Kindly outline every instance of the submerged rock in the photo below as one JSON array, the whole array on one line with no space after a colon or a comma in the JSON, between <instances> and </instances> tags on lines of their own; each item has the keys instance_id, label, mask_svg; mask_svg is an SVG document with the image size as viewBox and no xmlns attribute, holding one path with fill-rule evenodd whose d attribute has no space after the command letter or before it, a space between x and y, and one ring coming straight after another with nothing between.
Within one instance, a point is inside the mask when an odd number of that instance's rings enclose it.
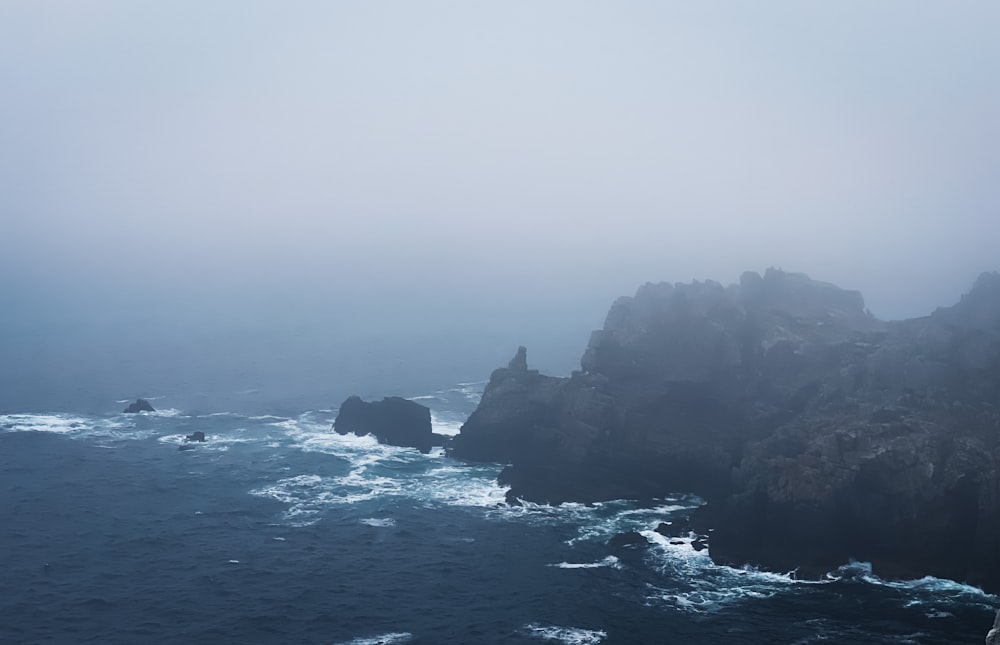
<instances>
[{"instance_id":1,"label":"submerged rock","mask_svg":"<svg viewBox=\"0 0 1000 645\"><path fill-rule=\"evenodd\" d=\"M124 409L123 413L130 413L128 414L144 412L155 412L155 410L151 404L145 399L138 398L135 402L130 404Z\"/></svg>"},{"instance_id":2,"label":"submerged rock","mask_svg":"<svg viewBox=\"0 0 1000 645\"><path fill-rule=\"evenodd\" d=\"M410 400L399 397L387 397L380 401L366 402L357 396L351 396L341 404L333 429L339 434L374 435L380 443L404 447L414 447L425 453L435 446L443 445L446 437L432 432L430 411L427 407Z\"/></svg>"},{"instance_id":3,"label":"submerged rock","mask_svg":"<svg viewBox=\"0 0 1000 645\"><path fill-rule=\"evenodd\" d=\"M206 437L203 431L196 431L191 434L186 436L184 440L186 442L206 442Z\"/></svg>"},{"instance_id":4,"label":"submerged rock","mask_svg":"<svg viewBox=\"0 0 1000 645\"><path fill-rule=\"evenodd\" d=\"M500 477L514 499L547 502L658 498L673 492L694 492L708 501L693 517L697 535L712 534L711 555L717 562L820 574L853 559L872 562L876 574L888 577L937 575L1000 590L1000 494L1000 317L1000 275L984 274L958 304L918 319L886 323L870 316L859 293L771 268L763 276L750 272L729 288L711 281L688 284L648 284L614 303L602 330L594 332L581 360L582 370L562 379L529 371L523 347L506 368L494 370L480 403L451 445L454 457L507 464Z\"/></svg>"}]
</instances>

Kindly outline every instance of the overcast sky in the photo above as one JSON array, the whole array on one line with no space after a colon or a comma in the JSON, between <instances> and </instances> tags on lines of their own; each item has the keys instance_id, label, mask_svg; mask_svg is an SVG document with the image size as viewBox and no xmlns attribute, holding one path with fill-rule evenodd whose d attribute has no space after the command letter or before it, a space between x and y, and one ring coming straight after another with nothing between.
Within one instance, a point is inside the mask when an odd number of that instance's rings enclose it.
<instances>
[{"instance_id":1,"label":"overcast sky","mask_svg":"<svg viewBox=\"0 0 1000 645\"><path fill-rule=\"evenodd\" d=\"M10 298L27 290L51 299L131 298L142 289L163 303L204 296L300 299L411 299L447 318L447 307L531 307L546 301L571 312L607 304L646 281L737 280L742 271L776 266L863 291L870 308L883 318L919 315L955 301L981 271L1000 269L1000 2L470 2L36 1L0 3L0 285Z\"/></svg>"}]
</instances>

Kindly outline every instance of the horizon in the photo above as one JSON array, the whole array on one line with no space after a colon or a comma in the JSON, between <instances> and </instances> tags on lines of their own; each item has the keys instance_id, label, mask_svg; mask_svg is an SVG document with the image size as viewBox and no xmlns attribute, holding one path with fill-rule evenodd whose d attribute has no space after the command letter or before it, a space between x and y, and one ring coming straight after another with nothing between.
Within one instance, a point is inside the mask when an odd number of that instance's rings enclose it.
<instances>
[{"instance_id":1,"label":"horizon","mask_svg":"<svg viewBox=\"0 0 1000 645\"><path fill-rule=\"evenodd\" d=\"M1000 187L990 170L1000 167L1000 87L991 82L1000 47L992 33L1000 8L990 2L913 6L905 2L696 6L639 2L616 8L590 2L535 5L443 2L423 5L305 2L292 8L262 3L182 3L153 7L112 2L6 5L0 9L0 72L9 96L0 109L0 213L0 289L7 316L29 321L140 318L297 321L333 318L346 329L395 331L389 320L433 330L599 327L610 303L646 282L737 281L741 272L775 266L861 292L870 311L884 320L921 316L956 302L982 272L998 270Z\"/></svg>"}]
</instances>

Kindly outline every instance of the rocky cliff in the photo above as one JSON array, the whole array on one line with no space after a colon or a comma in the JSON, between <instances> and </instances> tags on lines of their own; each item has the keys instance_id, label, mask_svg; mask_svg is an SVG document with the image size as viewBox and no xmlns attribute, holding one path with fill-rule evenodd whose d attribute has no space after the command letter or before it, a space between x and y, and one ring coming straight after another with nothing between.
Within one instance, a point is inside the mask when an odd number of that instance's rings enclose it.
<instances>
[{"instance_id":1,"label":"rocky cliff","mask_svg":"<svg viewBox=\"0 0 1000 645\"><path fill-rule=\"evenodd\" d=\"M478 407L453 443L452 454L463 459L506 462L501 479L511 486L510 497L555 503L627 497L649 498L680 491L696 492L709 502L694 519L701 529L712 529L711 554L717 561L820 574L854 558L871 561L877 573L895 576L934 574L1000 589L1000 320L1000 275L984 274L958 304L918 319L885 323L869 315L860 294L798 275L770 269L762 276L750 272L729 288L711 281L688 284L648 284L613 304L603 329L594 333L581 361L582 370L567 378L546 377L528 369L523 349L507 368L495 370Z\"/></svg>"}]
</instances>

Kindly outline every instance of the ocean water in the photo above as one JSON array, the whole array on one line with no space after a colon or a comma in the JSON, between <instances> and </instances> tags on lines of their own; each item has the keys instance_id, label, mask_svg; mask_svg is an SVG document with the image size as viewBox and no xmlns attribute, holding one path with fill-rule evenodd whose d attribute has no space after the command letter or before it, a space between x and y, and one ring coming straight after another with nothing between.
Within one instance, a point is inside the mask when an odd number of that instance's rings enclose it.
<instances>
[{"instance_id":1,"label":"ocean water","mask_svg":"<svg viewBox=\"0 0 1000 645\"><path fill-rule=\"evenodd\" d=\"M381 445L371 438L332 434L335 396L324 406L289 389L271 388L264 397L245 378L217 384L213 397L178 378L170 391L148 393L157 413L124 416L125 397L100 399L126 377L101 381L98 374L45 409L47 378L38 371L34 398L4 398L0 412L0 643L431 643L787 643L981 643L1000 601L978 589L946 580L883 581L863 563L847 563L821 581L798 580L791 574L716 566L687 539L669 540L651 531L661 522L676 521L702 502L680 490L644 506L624 500L592 505L508 507L496 479L500 466L463 464L443 455ZM430 407L436 431L453 434L475 406L485 382L432 383L415 371L407 389L384 394L404 394ZM639 530L654 543L647 548L613 548L606 543L616 532ZM209 441L181 451L184 435L204 431Z\"/></svg>"}]
</instances>

